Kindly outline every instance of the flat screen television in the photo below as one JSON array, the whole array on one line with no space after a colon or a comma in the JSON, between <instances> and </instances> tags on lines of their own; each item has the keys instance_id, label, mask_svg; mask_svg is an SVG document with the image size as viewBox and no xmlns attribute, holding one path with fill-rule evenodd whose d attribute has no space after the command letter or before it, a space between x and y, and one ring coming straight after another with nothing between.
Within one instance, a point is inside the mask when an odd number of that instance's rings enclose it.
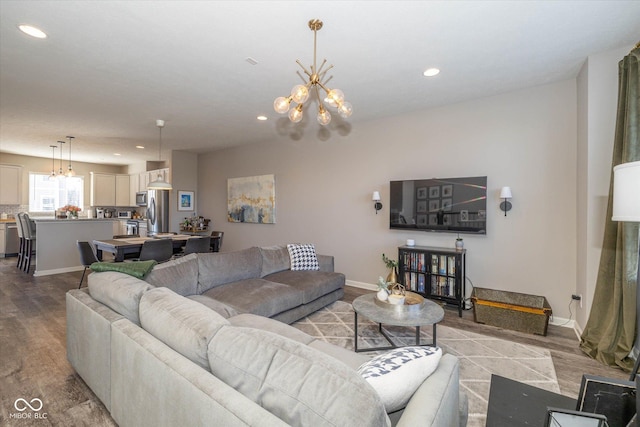
<instances>
[{"instance_id":1,"label":"flat screen television","mask_svg":"<svg viewBox=\"0 0 640 427\"><path fill-rule=\"evenodd\" d=\"M486 208L487 186L487 176L474 177L450 178L441 179L437 178L427 179L390 181L390 228L394 229L477 234L486 234L487 224Z\"/></svg>"}]
</instances>

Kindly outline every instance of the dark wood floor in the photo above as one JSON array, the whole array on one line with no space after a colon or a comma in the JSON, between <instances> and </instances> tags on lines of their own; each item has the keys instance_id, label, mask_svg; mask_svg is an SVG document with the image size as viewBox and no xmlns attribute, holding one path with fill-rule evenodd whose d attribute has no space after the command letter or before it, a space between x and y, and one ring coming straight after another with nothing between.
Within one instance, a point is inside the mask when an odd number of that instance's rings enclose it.
<instances>
[{"instance_id":1,"label":"dark wood floor","mask_svg":"<svg viewBox=\"0 0 640 427\"><path fill-rule=\"evenodd\" d=\"M66 359L65 310L65 292L77 287L82 272L67 273L42 277L34 277L15 268L16 258L0 259L0 425L39 426L71 426L75 425L110 426L114 425L107 411L91 391L75 373ZM463 317L459 318L456 310L446 309L444 325L532 345L548 348L551 352L562 393L573 397L577 396L583 373L621 379L625 379L629 376L621 370L606 367L584 355L578 348L578 340L572 329L550 326L547 337L525 334L474 323L472 311L465 311ZM14 401L20 398L29 399L38 398L44 402L40 413L47 413L47 419L15 419ZM371 291L347 286L344 301L351 302L355 297Z\"/></svg>"}]
</instances>

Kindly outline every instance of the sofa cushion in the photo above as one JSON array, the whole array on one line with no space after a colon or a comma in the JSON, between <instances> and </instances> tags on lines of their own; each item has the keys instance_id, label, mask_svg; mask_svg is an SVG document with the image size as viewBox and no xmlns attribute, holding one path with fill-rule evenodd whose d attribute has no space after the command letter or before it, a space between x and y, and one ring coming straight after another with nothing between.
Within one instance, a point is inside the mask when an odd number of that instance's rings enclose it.
<instances>
[{"instance_id":1,"label":"sofa cushion","mask_svg":"<svg viewBox=\"0 0 640 427\"><path fill-rule=\"evenodd\" d=\"M285 323L272 319L248 313L247 313L228 318L230 324L234 326L247 327L271 332L276 334L302 343L308 345L316 340L315 338L305 333L300 330Z\"/></svg>"},{"instance_id":2,"label":"sofa cushion","mask_svg":"<svg viewBox=\"0 0 640 427\"><path fill-rule=\"evenodd\" d=\"M339 273L316 271L294 271L288 270L272 274L264 277L265 280L286 284L303 292L303 304L308 303L320 297L336 290L344 287L345 283L345 274Z\"/></svg>"},{"instance_id":3,"label":"sofa cushion","mask_svg":"<svg viewBox=\"0 0 640 427\"><path fill-rule=\"evenodd\" d=\"M137 324L140 325L139 313L138 309L141 297L146 292L154 288L151 284L124 273L109 271L106 272L94 273L88 276L88 287L91 297L97 301L103 304Z\"/></svg>"},{"instance_id":4,"label":"sofa cushion","mask_svg":"<svg viewBox=\"0 0 640 427\"><path fill-rule=\"evenodd\" d=\"M196 301L204 305L210 309L215 311L223 317L228 319L233 316L240 314L236 309L228 305L221 302L208 297L204 295L190 295L186 297L191 300Z\"/></svg>"},{"instance_id":5,"label":"sofa cushion","mask_svg":"<svg viewBox=\"0 0 640 427\"><path fill-rule=\"evenodd\" d=\"M223 252L198 254L198 295L214 287L228 283L247 279L260 277L262 266L262 256L258 247L254 247L246 249L232 252Z\"/></svg>"},{"instance_id":6,"label":"sofa cushion","mask_svg":"<svg viewBox=\"0 0 640 427\"><path fill-rule=\"evenodd\" d=\"M196 254L189 254L189 255L175 259L165 263L157 264L145 279L145 281L157 287L166 287L181 295L185 296L197 294L198 274L198 263Z\"/></svg>"},{"instance_id":7,"label":"sofa cushion","mask_svg":"<svg viewBox=\"0 0 640 427\"><path fill-rule=\"evenodd\" d=\"M304 270L319 270L319 265L314 244L288 244L287 247L290 257L291 266L291 270L295 271Z\"/></svg>"},{"instance_id":8,"label":"sofa cushion","mask_svg":"<svg viewBox=\"0 0 640 427\"><path fill-rule=\"evenodd\" d=\"M277 272L290 269L290 256L286 246L273 246L269 247L261 247L260 251L262 255L262 264L261 277Z\"/></svg>"},{"instance_id":9,"label":"sofa cushion","mask_svg":"<svg viewBox=\"0 0 640 427\"><path fill-rule=\"evenodd\" d=\"M258 278L254 278L230 283L212 288L205 292L203 295L221 302L234 308L242 313L250 313L262 316L269 317L273 316L279 313L301 305L303 300L303 292L285 284L273 282Z\"/></svg>"},{"instance_id":10,"label":"sofa cushion","mask_svg":"<svg viewBox=\"0 0 640 427\"><path fill-rule=\"evenodd\" d=\"M230 326L221 328L210 341L208 352L210 366L213 374L290 425L305 426L389 426L389 420L379 396L356 372L331 357L311 349L303 344L269 332L256 329Z\"/></svg>"},{"instance_id":11,"label":"sofa cushion","mask_svg":"<svg viewBox=\"0 0 640 427\"><path fill-rule=\"evenodd\" d=\"M357 370L377 392L381 397L387 412L394 412L405 407L413 394L429 375L433 373L437 367L442 355L442 350L438 347L413 346L395 349L375 357L360 366Z\"/></svg>"},{"instance_id":12,"label":"sofa cushion","mask_svg":"<svg viewBox=\"0 0 640 427\"><path fill-rule=\"evenodd\" d=\"M207 347L211 338L221 326L228 325L228 321L214 311L199 303L183 297L166 288L156 288L144 294L140 302L140 323L145 330L173 349L209 371L209 366L207 354Z\"/></svg>"}]
</instances>

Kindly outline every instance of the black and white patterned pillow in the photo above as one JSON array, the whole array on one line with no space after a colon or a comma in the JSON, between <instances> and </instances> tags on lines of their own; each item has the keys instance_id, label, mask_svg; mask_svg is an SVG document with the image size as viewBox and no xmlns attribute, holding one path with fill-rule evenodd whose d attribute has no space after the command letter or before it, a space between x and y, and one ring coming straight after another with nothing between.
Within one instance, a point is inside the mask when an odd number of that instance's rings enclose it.
<instances>
[{"instance_id":1,"label":"black and white patterned pillow","mask_svg":"<svg viewBox=\"0 0 640 427\"><path fill-rule=\"evenodd\" d=\"M319 265L314 244L288 244L287 247L290 257L292 271L311 270L319 270Z\"/></svg>"},{"instance_id":2,"label":"black and white patterned pillow","mask_svg":"<svg viewBox=\"0 0 640 427\"><path fill-rule=\"evenodd\" d=\"M385 406L386 411L390 413L404 408L411 397L428 376L434 372L438 365L442 355L442 350L438 347L413 346L391 350L364 363L358 368L358 372L379 394Z\"/></svg>"}]
</instances>

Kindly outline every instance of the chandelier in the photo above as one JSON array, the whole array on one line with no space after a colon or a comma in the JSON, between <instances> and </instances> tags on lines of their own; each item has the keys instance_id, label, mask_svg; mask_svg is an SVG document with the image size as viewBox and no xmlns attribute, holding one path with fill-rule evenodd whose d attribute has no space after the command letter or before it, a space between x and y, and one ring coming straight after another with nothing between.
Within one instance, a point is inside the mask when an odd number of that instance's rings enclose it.
<instances>
[{"instance_id":1,"label":"chandelier","mask_svg":"<svg viewBox=\"0 0 640 427\"><path fill-rule=\"evenodd\" d=\"M69 163L66 175L68 177L72 177L76 175L75 171L73 169L71 162L71 144L72 140L76 137L72 136L66 136L66 137L69 141Z\"/></svg>"},{"instance_id":2,"label":"chandelier","mask_svg":"<svg viewBox=\"0 0 640 427\"><path fill-rule=\"evenodd\" d=\"M277 113L282 114L288 113L289 119L296 124L302 120L304 104L310 97L310 92L315 92L319 107L318 108L317 120L323 126L329 124L331 120L331 115L325 106L325 104L337 110L341 117L346 118L350 117L352 113L352 106L350 102L345 101L343 92L338 88L331 89L326 86L332 76L325 80L326 73L334 66L332 65L325 69L326 62L325 58L319 68L317 67L316 56L316 45L317 31L321 29L323 25L322 21L318 19L313 19L308 22L308 26L314 33L314 45L313 62L309 71L298 59L296 61L308 78L308 82L298 71L298 75L307 83L294 86L289 97L277 97L274 102L274 108ZM321 98L320 89L325 92L324 103ZM298 105L291 106L292 101Z\"/></svg>"}]
</instances>

